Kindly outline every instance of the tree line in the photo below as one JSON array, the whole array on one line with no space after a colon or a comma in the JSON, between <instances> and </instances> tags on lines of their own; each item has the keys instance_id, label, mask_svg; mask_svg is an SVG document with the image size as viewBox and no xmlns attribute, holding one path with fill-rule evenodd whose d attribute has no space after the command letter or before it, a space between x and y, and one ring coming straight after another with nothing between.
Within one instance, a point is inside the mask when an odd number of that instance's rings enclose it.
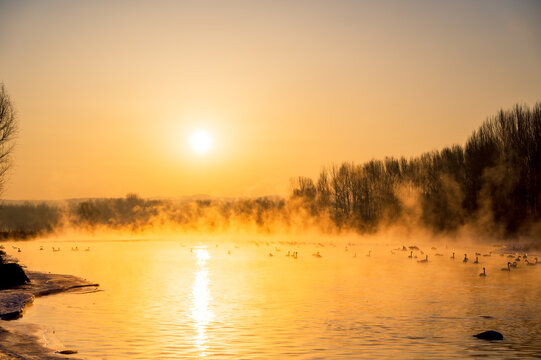
<instances>
[{"instance_id":1,"label":"tree line","mask_svg":"<svg viewBox=\"0 0 541 360\"><path fill-rule=\"evenodd\" d=\"M486 120L467 140L464 146L456 145L437 151L431 151L410 159L389 157L382 160L372 160L361 164L343 163L323 170L316 181L306 177L295 178L290 198L300 200L313 216L327 214L337 226L350 228L363 232L375 231L382 226L400 222L413 218L419 225L436 232L454 232L464 225L481 226L484 233L497 233L506 237L532 233L540 219L541 201L541 102L531 107L517 105Z\"/></svg>"},{"instance_id":2,"label":"tree line","mask_svg":"<svg viewBox=\"0 0 541 360\"><path fill-rule=\"evenodd\" d=\"M240 199L230 200L210 199L188 200L184 201L144 199L133 193L123 198L91 199L87 200L51 203L0 204L0 238L25 239L57 233L70 229L89 231L104 230L117 230L135 233L149 231L173 231L214 232L233 230L254 230L268 233L279 228L296 228L303 223L297 221L297 211L289 205L284 199L276 197L263 197L252 199Z\"/></svg>"}]
</instances>

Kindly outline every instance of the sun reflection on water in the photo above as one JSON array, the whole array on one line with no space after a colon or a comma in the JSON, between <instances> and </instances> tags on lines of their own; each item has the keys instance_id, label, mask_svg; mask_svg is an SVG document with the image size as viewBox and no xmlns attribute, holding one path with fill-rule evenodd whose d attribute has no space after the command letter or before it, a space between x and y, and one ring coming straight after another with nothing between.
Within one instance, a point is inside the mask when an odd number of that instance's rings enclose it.
<instances>
[{"instance_id":1,"label":"sun reflection on water","mask_svg":"<svg viewBox=\"0 0 541 360\"><path fill-rule=\"evenodd\" d=\"M207 260L211 257L205 248L197 248L192 250L197 260L197 267L192 292L192 299L191 316L194 321L195 330L197 334L194 338L194 343L200 357L206 357L208 348L206 330L208 325L213 318L213 314L209 308L209 304L211 299L209 289L209 273L207 265Z\"/></svg>"}]
</instances>

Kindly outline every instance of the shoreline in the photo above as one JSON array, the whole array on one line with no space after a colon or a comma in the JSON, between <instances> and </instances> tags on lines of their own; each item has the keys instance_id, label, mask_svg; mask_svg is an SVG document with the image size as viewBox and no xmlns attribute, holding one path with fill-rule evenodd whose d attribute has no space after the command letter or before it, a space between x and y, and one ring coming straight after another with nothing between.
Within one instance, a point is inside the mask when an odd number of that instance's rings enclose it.
<instances>
[{"instance_id":1,"label":"shoreline","mask_svg":"<svg viewBox=\"0 0 541 360\"><path fill-rule=\"evenodd\" d=\"M13 321L23 316L26 307L33 302L36 297L80 290L89 287L96 287L100 285L72 275L54 274L30 271L25 271L31 283L10 289L0 290L0 360L23 359L35 360L79 359L74 357L58 354L57 351L70 350L63 347L61 343L52 335L53 331L43 326L35 324L21 324Z\"/></svg>"}]
</instances>

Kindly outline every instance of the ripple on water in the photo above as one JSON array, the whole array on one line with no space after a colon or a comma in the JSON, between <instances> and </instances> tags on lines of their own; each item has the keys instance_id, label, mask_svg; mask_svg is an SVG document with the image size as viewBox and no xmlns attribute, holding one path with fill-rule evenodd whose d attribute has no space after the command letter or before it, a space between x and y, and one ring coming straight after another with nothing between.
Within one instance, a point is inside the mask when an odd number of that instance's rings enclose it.
<instances>
[{"instance_id":1,"label":"ripple on water","mask_svg":"<svg viewBox=\"0 0 541 360\"><path fill-rule=\"evenodd\" d=\"M222 248L199 246L193 251L172 241L133 242L101 242L92 244L92 252L40 253L37 240L22 244L21 261L30 268L77 275L100 283L104 292L80 295L64 294L38 299L21 321L52 325L63 342L78 349L81 355L93 359L176 359L180 358L245 359L261 358L270 359L296 358L300 359L361 358L541 357L541 267L520 268L510 273L500 274L501 257L482 259L488 275L486 279L479 278L479 265L450 261L447 254L421 266L402 256L385 256L373 245L371 258L344 256L343 247L298 245L301 255L320 251L324 256L318 259L307 256L294 260L284 257L269 258L266 247L242 244L229 256ZM505 341L487 342L472 338L473 334L490 328L504 333Z\"/></svg>"}]
</instances>

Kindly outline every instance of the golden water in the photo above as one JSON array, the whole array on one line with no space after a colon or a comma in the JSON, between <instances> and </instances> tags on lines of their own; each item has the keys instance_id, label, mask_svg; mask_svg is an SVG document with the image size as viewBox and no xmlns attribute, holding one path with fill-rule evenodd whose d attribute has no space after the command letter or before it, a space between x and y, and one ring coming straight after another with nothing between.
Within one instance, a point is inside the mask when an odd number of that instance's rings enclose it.
<instances>
[{"instance_id":1,"label":"golden water","mask_svg":"<svg viewBox=\"0 0 541 360\"><path fill-rule=\"evenodd\" d=\"M437 244L439 250L425 250L429 255L429 262L424 264L408 258L409 252L391 251L397 244L379 246L358 241L356 246L345 247L337 238L320 238L312 243L287 245L281 237L251 237L257 244L243 240L235 242L217 237L135 241L62 241L40 240L15 243L22 251L18 253L5 243L9 253L33 270L73 274L101 284L99 292L83 294L70 293L38 298L19 321L53 326L57 337L67 346L78 349L80 356L91 359L164 359L168 358L279 359L291 358L310 359L370 358L541 357L541 266L526 266L523 262L511 272L499 271L509 260L494 253L491 257L480 257L481 264L473 264L475 248L455 249L450 245ZM490 329L503 332L505 341L489 342L476 339L471 335ZM288 251L299 251L298 259L286 256ZM469 253L470 260L466 265L462 261L464 251ZM479 277L482 267L487 268L487 278ZM453 250L457 253L455 261L448 258ZM51 252L51 246L62 248L60 252ZM444 253L443 257L434 257L435 252ZM321 258L311 256L319 250ZM493 249L485 245L483 252ZM78 245L79 251L69 250Z\"/></svg>"}]
</instances>

